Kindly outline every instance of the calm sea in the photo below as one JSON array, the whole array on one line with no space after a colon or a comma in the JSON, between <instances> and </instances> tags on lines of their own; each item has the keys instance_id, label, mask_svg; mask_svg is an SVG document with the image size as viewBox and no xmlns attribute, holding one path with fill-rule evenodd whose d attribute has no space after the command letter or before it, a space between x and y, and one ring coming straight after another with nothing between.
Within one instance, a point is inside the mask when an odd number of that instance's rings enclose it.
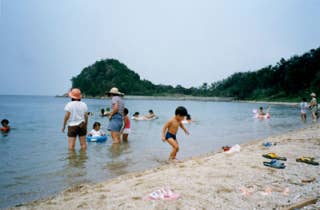
<instances>
[{"instance_id":1,"label":"calm sea","mask_svg":"<svg viewBox=\"0 0 320 210\"><path fill-rule=\"evenodd\" d=\"M127 100L126 103L131 115L136 111L146 115L150 108L159 116L159 120L149 121L131 121L132 132L129 136L130 142L117 148L111 147L111 140L104 143L89 143L87 152L80 152L78 141L76 151L72 153L68 152L66 135L61 133L61 129L64 115L64 106L70 99L62 98L35 96L0 96L0 119L5 118L9 119L12 130L8 135L0 135L0 208L11 206L52 195L72 186L84 183L94 183L108 179L127 173L158 166L166 161L171 149L169 145L161 141L161 130L163 125L174 113L176 107L182 105L186 107L196 122L186 126L192 135L186 137L181 130L177 137L180 143L180 151L177 157L181 159L217 150L224 145L232 145L289 131L308 125L300 122L298 109L290 106L272 105L270 111L272 116L271 120L258 120L252 118L252 110L261 105L245 103L219 102L175 101ZM94 113L89 122L89 131L94 121L98 121L102 124L102 128L106 130L108 120L99 116L99 110L110 105L110 100L103 100L85 99L90 111Z\"/></svg>"}]
</instances>

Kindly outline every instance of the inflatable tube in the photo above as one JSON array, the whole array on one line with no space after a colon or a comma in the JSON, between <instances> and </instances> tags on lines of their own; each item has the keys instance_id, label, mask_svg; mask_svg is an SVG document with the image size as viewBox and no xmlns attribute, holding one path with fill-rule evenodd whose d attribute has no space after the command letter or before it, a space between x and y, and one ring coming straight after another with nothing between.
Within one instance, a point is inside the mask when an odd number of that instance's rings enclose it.
<instances>
[{"instance_id":1,"label":"inflatable tube","mask_svg":"<svg viewBox=\"0 0 320 210\"><path fill-rule=\"evenodd\" d=\"M105 135L103 136L87 136L87 141L90 142L103 142L107 141L107 136Z\"/></svg>"},{"instance_id":2,"label":"inflatable tube","mask_svg":"<svg viewBox=\"0 0 320 210\"><path fill-rule=\"evenodd\" d=\"M256 109L253 110L254 115L253 118L260 119L270 119L271 117L269 113L268 113L264 115L259 115L258 110Z\"/></svg>"},{"instance_id":3,"label":"inflatable tube","mask_svg":"<svg viewBox=\"0 0 320 210\"><path fill-rule=\"evenodd\" d=\"M256 114L255 113L254 118L259 119L270 119L271 115L270 117L270 114L267 113L266 115L262 115Z\"/></svg>"},{"instance_id":4,"label":"inflatable tube","mask_svg":"<svg viewBox=\"0 0 320 210\"><path fill-rule=\"evenodd\" d=\"M141 117L134 117L130 118L133 120L140 121L150 121L160 118L156 116L152 118L147 118L143 116Z\"/></svg>"}]
</instances>

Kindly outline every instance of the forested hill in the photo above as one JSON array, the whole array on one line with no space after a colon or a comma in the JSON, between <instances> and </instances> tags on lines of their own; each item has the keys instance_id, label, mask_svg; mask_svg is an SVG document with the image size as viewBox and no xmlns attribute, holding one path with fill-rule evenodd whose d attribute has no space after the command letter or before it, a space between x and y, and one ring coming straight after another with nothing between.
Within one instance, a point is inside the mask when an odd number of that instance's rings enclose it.
<instances>
[{"instance_id":1,"label":"forested hill","mask_svg":"<svg viewBox=\"0 0 320 210\"><path fill-rule=\"evenodd\" d=\"M310 92L315 92L320 94L320 48L314 49L300 56L294 56L287 60L282 58L275 66L268 66L259 70L251 72L236 73L224 80L212 84L210 90L211 94L219 96L232 96L241 99L266 99L270 100L291 99L299 98L305 96L309 96Z\"/></svg>"},{"instance_id":2,"label":"forested hill","mask_svg":"<svg viewBox=\"0 0 320 210\"><path fill-rule=\"evenodd\" d=\"M154 95L166 93L175 93L173 86L155 85L151 82L147 80L142 80L138 74L131 70L125 65L114 59L107 59L99 61L95 62L94 64L83 69L81 73L77 76L71 79L72 83L72 87L77 87L81 89L83 93L87 96L101 96L105 95L105 92L109 90L113 87L117 87L122 92L129 95Z\"/></svg>"},{"instance_id":3,"label":"forested hill","mask_svg":"<svg viewBox=\"0 0 320 210\"><path fill-rule=\"evenodd\" d=\"M139 75L117 60L113 59L107 59L99 61L83 69L79 75L71 79L72 83L72 87L79 87L86 96L103 96L107 90L115 86L128 95L171 95L175 94L199 96L223 96L234 97L239 99L268 100L280 100L295 99L300 97L309 95L311 91L320 94L320 48L316 48L300 56L294 56L287 60L282 59L274 66L268 66L256 71L236 73L221 81L209 84L204 83L199 87L185 88L180 85L175 87L168 85L156 85L149 81L141 79Z\"/></svg>"}]
</instances>

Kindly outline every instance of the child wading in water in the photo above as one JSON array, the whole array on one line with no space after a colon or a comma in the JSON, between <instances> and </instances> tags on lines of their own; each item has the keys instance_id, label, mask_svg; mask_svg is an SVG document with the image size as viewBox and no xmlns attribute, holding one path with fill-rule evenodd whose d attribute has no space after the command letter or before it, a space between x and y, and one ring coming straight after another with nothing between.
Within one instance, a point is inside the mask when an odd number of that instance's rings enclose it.
<instances>
[{"instance_id":1,"label":"child wading in water","mask_svg":"<svg viewBox=\"0 0 320 210\"><path fill-rule=\"evenodd\" d=\"M129 111L128 110L127 108L124 108L124 128L122 134L122 140L126 142L128 141L128 136L130 133L131 132L130 127L130 120L128 116Z\"/></svg>"},{"instance_id":2,"label":"child wading in water","mask_svg":"<svg viewBox=\"0 0 320 210\"><path fill-rule=\"evenodd\" d=\"M189 133L185 127L183 126L182 122L187 114L187 109L181 106L175 110L175 116L166 123L163 128L162 133L162 139L163 141L167 141L172 147L172 151L170 154L169 160L176 160L176 155L179 150L179 145L177 140L176 137L177 132L179 127L181 127L188 136L189 134Z\"/></svg>"},{"instance_id":3,"label":"child wading in water","mask_svg":"<svg viewBox=\"0 0 320 210\"><path fill-rule=\"evenodd\" d=\"M0 128L1 131L5 133L5 132L9 132L10 130L10 126L7 124L9 124L9 120L5 119L4 118L1 122L1 125L4 126Z\"/></svg>"}]
</instances>

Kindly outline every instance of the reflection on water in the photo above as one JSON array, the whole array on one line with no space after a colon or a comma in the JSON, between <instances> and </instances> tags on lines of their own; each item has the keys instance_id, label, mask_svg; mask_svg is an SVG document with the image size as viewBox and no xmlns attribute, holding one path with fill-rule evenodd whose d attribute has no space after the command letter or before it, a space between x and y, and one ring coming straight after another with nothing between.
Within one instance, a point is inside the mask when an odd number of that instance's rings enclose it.
<instances>
[{"instance_id":1,"label":"reflection on water","mask_svg":"<svg viewBox=\"0 0 320 210\"><path fill-rule=\"evenodd\" d=\"M129 150L130 146L130 143L128 142L124 142L120 144L112 144L109 148L109 156L110 158L114 158L118 157L123 153L124 153Z\"/></svg>"},{"instance_id":2,"label":"reflection on water","mask_svg":"<svg viewBox=\"0 0 320 210\"><path fill-rule=\"evenodd\" d=\"M124 142L121 144L113 144L109 147L108 151L108 156L110 157L110 161L107 162L106 166L102 167L105 169L108 169L113 177L128 173L129 172L128 167L131 163L131 160L127 158L124 159L122 158L119 159L120 156L130 150L130 143L128 142Z\"/></svg>"},{"instance_id":3,"label":"reflection on water","mask_svg":"<svg viewBox=\"0 0 320 210\"><path fill-rule=\"evenodd\" d=\"M113 145L110 136L108 141L101 143L89 142L86 151L79 150L79 142L76 143L76 150L68 152L68 143L66 134L61 133L61 124L64 114L63 108L70 99L62 98L23 96L19 97L11 96L0 96L0 118L9 118L12 129L8 134L0 134L0 152L1 156L0 167L0 208L6 207L52 195L72 186L84 183L103 181L127 173L158 166L166 163L171 149L169 145L161 141L161 132L163 124L174 115L175 108L180 105L185 106L197 122L186 126L192 135L187 136L180 130L177 136L180 146L180 150L177 157L181 159L217 150L224 145L231 145L284 132L305 126L310 124L309 115L307 124L300 122L300 113L297 108L284 106L271 106L271 120L260 120L252 118L252 110L257 108L257 104L213 102L181 101L145 101L126 100L126 105L129 109L130 115L136 111L147 113L149 109L153 109L160 119L152 121L131 121L131 128L132 132L129 136L129 143ZM99 116L100 109L111 103L105 100L94 100L84 99L90 111L95 112L89 119L89 129L95 121L100 122L102 130L106 131L109 122L107 118L103 118ZM24 110L19 112L15 110Z\"/></svg>"},{"instance_id":4,"label":"reflection on water","mask_svg":"<svg viewBox=\"0 0 320 210\"><path fill-rule=\"evenodd\" d=\"M85 164L88 158L87 151L85 150L80 149L79 153L78 151L77 153L76 150L69 150L68 157L67 156L68 163L68 167L83 168L85 168Z\"/></svg>"}]
</instances>

